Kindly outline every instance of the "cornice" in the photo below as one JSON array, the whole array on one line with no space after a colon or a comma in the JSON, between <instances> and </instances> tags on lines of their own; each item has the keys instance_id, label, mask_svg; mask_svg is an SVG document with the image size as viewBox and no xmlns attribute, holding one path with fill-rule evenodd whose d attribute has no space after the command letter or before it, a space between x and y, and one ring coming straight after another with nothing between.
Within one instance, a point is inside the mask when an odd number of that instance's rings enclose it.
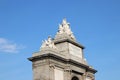
<instances>
[{"instance_id":1,"label":"cornice","mask_svg":"<svg viewBox=\"0 0 120 80\"><path fill-rule=\"evenodd\" d=\"M88 71L95 73L98 71L92 68L88 65L83 64L78 62L71 59L66 59L61 57L54 54L48 53L49 54L45 54L41 55L28 58L28 60L32 61L33 62L39 60L47 59L51 59L56 60L62 62L66 64L67 62L67 64L71 64L76 66L85 68L87 72Z\"/></svg>"},{"instance_id":2,"label":"cornice","mask_svg":"<svg viewBox=\"0 0 120 80\"><path fill-rule=\"evenodd\" d=\"M54 43L57 44L65 42L68 42L73 44L83 49L86 48L84 46L80 44L73 40L65 38L65 39L54 40Z\"/></svg>"}]
</instances>

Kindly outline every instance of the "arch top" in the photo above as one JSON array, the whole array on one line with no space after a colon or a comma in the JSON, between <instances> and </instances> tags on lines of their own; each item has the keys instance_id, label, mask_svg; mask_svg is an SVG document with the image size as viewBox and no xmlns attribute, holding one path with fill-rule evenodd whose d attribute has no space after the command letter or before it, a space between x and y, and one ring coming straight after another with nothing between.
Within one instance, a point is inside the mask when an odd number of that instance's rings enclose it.
<instances>
[{"instance_id":1,"label":"arch top","mask_svg":"<svg viewBox=\"0 0 120 80\"><path fill-rule=\"evenodd\" d=\"M73 76L71 80L79 80L79 78L75 76Z\"/></svg>"}]
</instances>

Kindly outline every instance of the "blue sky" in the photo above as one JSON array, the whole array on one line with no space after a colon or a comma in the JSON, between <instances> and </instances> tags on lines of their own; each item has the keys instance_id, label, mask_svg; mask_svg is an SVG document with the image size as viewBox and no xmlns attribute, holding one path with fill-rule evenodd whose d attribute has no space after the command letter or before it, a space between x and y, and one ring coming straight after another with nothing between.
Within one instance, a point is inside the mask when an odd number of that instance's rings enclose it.
<instances>
[{"instance_id":1,"label":"blue sky","mask_svg":"<svg viewBox=\"0 0 120 80\"><path fill-rule=\"evenodd\" d=\"M46 39L50 34L53 38L56 33L58 29L58 24L61 23L61 22L63 18L67 18L67 21L71 24L71 28L78 41L79 42L86 47L84 51L85 56L89 64L90 64L99 71L96 74L96 80L120 80L119 74L120 72L120 46L119 48L120 42L120 0L0 0L0 80L32 80L32 66L31 62L26 59L29 57L31 57L33 52L39 51L39 50L42 40Z\"/></svg>"}]
</instances>

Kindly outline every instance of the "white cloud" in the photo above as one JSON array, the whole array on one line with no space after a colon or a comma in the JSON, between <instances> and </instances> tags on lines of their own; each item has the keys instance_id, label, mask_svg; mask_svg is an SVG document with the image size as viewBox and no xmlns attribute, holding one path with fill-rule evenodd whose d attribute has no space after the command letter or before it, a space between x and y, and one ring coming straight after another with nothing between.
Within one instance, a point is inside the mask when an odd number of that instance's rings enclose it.
<instances>
[{"instance_id":1,"label":"white cloud","mask_svg":"<svg viewBox=\"0 0 120 80\"><path fill-rule=\"evenodd\" d=\"M17 45L17 44L10 41L4 38L0 38L0 52L13 53L18 53L19 51L20 50L24 48L26 48L22 45Z\"/></svg>"}]
</instances>

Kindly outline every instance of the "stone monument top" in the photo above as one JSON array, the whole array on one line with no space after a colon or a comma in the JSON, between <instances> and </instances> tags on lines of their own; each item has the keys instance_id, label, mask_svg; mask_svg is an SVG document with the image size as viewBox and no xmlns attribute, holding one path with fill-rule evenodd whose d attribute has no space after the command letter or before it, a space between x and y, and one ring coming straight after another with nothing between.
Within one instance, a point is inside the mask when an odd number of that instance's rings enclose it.
<instances>
[{"instance_id":1,"label":"stone monument top","mask_svg":"<svg viewBox=\"0 0 120 80\"><path fill-rule=\"evenodd\" d=\"M71 59L79 62L85 64L87 64L87 62L84 57L83 52L84 47L76 41L75 36L74 37L72 30L71 32L70 23L67 22L66 19L63 19L62 23L60 25L59 23L59 28L57 34L56 33L55 38L48 37L48 39L43 41L42 46L41 44L40 51L38 52L33 54L33 56L36 56L44 54L51 53L62 57L66 59Z\"/></svg>"},{"instance_id":2,"label":"stone monument top","mask_svg":"<svg viewBox=\"0 0 120 80\"><path fill-rule=\"evenodd\" d=\"M67 38L75 41L76 40L74 34L73 36L73 32L72 32L70 27L70 23L67 22L65 18L64 18L61 24L59 24L59 28L57 33L55 37L55 39Z\"/></svg>"},{"instance_id":3,"label":"stone monument top","mask_svg":"<svg viewBox=\"0 0 120 80\"><path fill-rule=\"evenodd\" d=\"M84 50L83 52L84 47L77 42L73 33L70 28L70 24L65 20L67 19L63 19L62 23L59 25L59 29L56 35L55 34L55 38L48 37L48 39L43 41L42 45L41 46L39 51L34 53L32 56L33 57L27 58L31 61L32 61L34 80L95 80L95 76L94 75L97 71L92 67L88 64L84 56Z\"/></svg>"}]
</instances>

